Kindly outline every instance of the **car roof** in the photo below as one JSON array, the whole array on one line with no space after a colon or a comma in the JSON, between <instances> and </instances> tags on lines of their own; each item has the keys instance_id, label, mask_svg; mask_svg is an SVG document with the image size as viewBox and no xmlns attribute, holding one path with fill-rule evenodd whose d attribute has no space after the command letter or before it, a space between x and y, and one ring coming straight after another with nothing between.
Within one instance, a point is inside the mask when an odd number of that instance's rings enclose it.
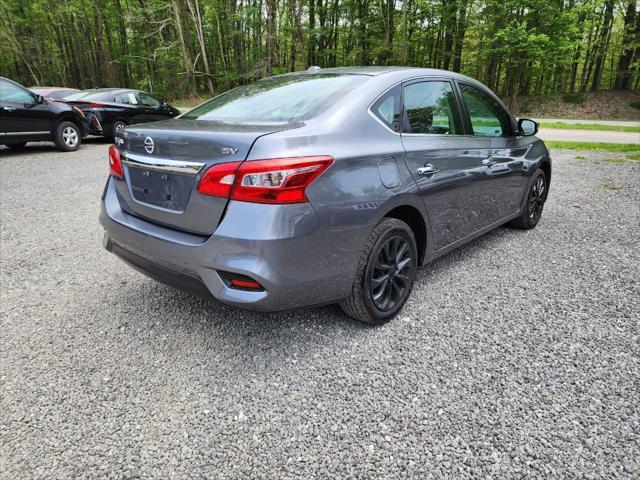
<instances>
[{"instance_id":1,"label":"car roof","mask_svg":"<svg viewBox=\"0 0 640 480\"><path fill-rule=\"evenodd\" d=\"M433 76L463 80L480 83L476 80L456 72L438 69L406 66L352 66L348 67L338 67L330 68L310 67L308 70L290 73L282 75L307 75L326 74L363 75L373 77L391 76L394 77L394 81L414 78L424 76Z\"/></svg>"},{"instance_id":2,"label":"car roof","mask_svg":"<svg viewBox=\"0 0 640 480\"><path fill-rule=\"evenodd\" d=\"M67 90L80 91L80 90L70 87L58 87L40 86L37 86L33 87L28 88L33 91L37 90L40 91L47 92L51 92Z\"/></svg>"}]
</instances>

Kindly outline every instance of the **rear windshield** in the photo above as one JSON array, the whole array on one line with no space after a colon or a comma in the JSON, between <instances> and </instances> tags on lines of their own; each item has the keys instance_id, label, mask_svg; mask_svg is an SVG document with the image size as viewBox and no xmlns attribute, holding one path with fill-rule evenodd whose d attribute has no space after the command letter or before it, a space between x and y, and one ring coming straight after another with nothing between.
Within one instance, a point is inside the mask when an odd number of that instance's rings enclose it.
<instances>
[{"instance_id":1,"label":"rear windshield","mask_svg":"<svg viewBox=\"0 0 640 480\"><path fill-rule=\"evenodd\" d=\"M317 74L313 75L295 75L267 78L248 85L242 86L222 94L183 114L180 118L216 121L228 123L285 123L305 120L313 117L325 110L365 81L369 77L361 75L344 75Z\"/></svg>"},{"instance_id":2,"label":"rear windshield","mask_svg":"<svg viewBox=\"0 0 640 480\"><path fill-rule=\"evenodd\" d=\"M82 91L77 93L72 94L65 97L65 100L101 100L106 101L113 100L114 96L113 91L105 92Z\"/></svg>"}]
</instances>

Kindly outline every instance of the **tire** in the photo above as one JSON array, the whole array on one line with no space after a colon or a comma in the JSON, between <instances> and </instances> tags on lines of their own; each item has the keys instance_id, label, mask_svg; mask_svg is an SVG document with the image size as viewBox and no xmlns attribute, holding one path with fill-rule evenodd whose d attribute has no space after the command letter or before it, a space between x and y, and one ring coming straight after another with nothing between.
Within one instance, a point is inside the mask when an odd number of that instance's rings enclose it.
<instances>
[{"instance_id":1,"label":"tire","mask_svg":"<svg viewBox=\"0 0 640 480\"><path fill-rule=\"evenodd\" d=\"M112 128L111 134L109 138L113 139L115 136L118 130L122 130L121 129L126 127L127 125L124 121L120 120L118 120L113 123Z\"/></svg>"},{"instance_id":2,"label":"tire","mask_svg":"<svg viewBox=\"0 0 640 480\"><path fill-rule=\"evenodd\" d=\"M381 325L393 318L403 306L410 294L414 283L418 265L418 251L413 231L405 222L392 218L384 218L372 231L361 252L350 297L341 301L340 306L346 314L357 320L374 325ZM389 297L385 307L384 296ZM383 276L387 279L381 282Z\"/></svg>"},{"instance_id":3,"label":"tire","mask_svg":"<svg viewBox=\"0 0 640 480\"><path fill-rule=\"evenodd\" d=\"M25 148L27 142L20 142L16 143L8 144L6 146L11 149L16 150L21 150Z\"/></svg>"},{"instance_id":4,"label":"tire","mask_svg":"<svg viewBox=\"0 0 640 480\"><path fill-rule=\"evenodd\" d=\"M509 227L524 229L531 229L535 227L540 220L548 192L548 184L544 170L538 169L535 173L527 194L526 202L523 208L521 215L508 223Z\"/></svg>"},{"instance_id":5,"label":"tire","mask_svg":"<svg viewBox=\"0 0 640 480\"><path fill-rule=\"evenodd\" d=\"M76 151L80 147L82 139L80 130L78 126L72 122L68 121L62 121L56 129L55 142L56 147L61 151Z\"/></svg>"}]
</instances>

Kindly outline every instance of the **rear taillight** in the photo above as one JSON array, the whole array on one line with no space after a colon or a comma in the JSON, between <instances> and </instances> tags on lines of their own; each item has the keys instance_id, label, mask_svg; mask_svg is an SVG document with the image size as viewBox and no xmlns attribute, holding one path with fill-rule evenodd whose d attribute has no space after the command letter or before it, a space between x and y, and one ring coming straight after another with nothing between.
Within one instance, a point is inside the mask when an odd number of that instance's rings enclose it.
<instances>
[{"instance_id":1,"label":"rear taillight","mask_svg":"<svg viewBox=\"0 0 640 480\"><path fill-rule=\"evenodd\" d=\"M123 178L124 174L120 154L118 150L115 145L111 145L108 152L109 156L109 162L110 174L118 178Z\"/></svg>"},{"instance_id":2,"label":"rear taillight","mask_svg":"<svg viewBox=\"0 0 640 480\"><path fill-rule=\"evenodd\" d=\"M236 172L241 162L229 162L215 165L208 169L198 184L198 192L205 195L220 197L229 198L235 179Z\"/></svg>"},{"instance_id":3,"label":"rear taillight","mask_svg":"<svg viewBox=\"0 0 640 480\"><path fill-rule=\"evenodd\" d=\"M306 188L328 168L333 164L333 158L329 156L316 156L312 157L295 157L220 164L211 167L202 178L198 187L200 193L242 201L257 203L282 204L307 202Z\"/></svg>"},{"instance_id":4,"label":"rear taillight","mask_svg":"<svg viewBox=\"0 0 640 480\"><path fill-rule=\"evenodd\" d=\"M105 106L105 104L104 103L94 102L90 102L87 107L88 108L100 108Z\"/></svg>"}]
</instances>

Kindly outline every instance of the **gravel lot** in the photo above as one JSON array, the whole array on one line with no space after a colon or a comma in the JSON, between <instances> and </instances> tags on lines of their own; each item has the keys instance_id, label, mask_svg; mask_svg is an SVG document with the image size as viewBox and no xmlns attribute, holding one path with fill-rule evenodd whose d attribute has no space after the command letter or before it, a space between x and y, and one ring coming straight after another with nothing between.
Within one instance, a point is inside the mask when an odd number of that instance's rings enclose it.
<instances>
[{"instance_id":1,"label":"gravel lot","mask_svg":"<svg viewBox=\"0 0 640 480\"><path fill-rule=\"evenodd\" d=\"M413 296L397 320L375 329L349 320L336 306L271 315L248 313L207 302L160 285L130 269L101 248L102 230L97 221L99 199L107 173L106 144L93 140L76 153L60 154L47 144L36 145L19 155L0 147L1 227L1 474L3 479L106 478L458 478L637 478L640 473L640 363L639 358L640 266L640 163L613 164L602 160L613 155L556 151L551 195L538 228L528 232L501 228L422 269Z\"/></svg>"}]
</instances>

